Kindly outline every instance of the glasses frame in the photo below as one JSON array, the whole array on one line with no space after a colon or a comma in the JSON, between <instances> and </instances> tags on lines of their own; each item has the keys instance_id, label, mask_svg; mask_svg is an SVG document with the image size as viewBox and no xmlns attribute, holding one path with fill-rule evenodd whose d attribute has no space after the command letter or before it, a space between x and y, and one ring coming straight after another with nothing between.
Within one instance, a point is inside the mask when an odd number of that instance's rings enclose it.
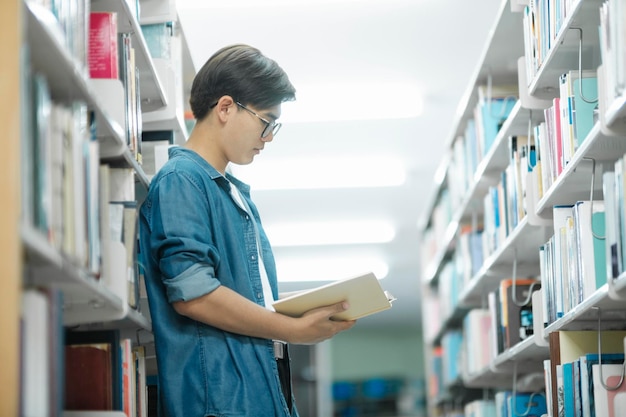
<instances>
[{"instance_id":1,"label":"glasses frame","mask_svg":"<svg viewBox=\"0 0 626 417\"><path fill-rule=\"evenodd\" d=\"M271 122L267 120L249 108L237 101L235 103L240 107L252 114L262 121L265 125L265 126L261 134L261 138L267 138L271 132L272 136L276 136L282 125L281 123Z\"/></svg>"}]
</instances>

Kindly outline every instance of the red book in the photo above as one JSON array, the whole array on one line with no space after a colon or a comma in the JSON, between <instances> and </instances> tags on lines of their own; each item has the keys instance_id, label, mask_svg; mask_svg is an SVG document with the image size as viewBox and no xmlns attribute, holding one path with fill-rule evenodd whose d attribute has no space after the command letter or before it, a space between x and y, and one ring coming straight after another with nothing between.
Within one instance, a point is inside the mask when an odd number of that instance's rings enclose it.
<instances>
[{"instance_id":1,"label":"red book","mask_svg":"<svg viewBox=\"0 0 626 417\"><path fill-rule=\"evenodd\" d=\"M113 410L112 352L113 345L104 343L97 344L65 345L65 410Z\"/></svg>"},{"instance_id":2,"label":"red book","mask_svg":"<svg viewBox=\"0 0 626 417\"><path fill-rule=\"evenodd\" d=\"M104 79L119 79L118 51L117 13L113 12L92 12L90 15L88 60L90 77Z\"/></svg>"}]
</instances>

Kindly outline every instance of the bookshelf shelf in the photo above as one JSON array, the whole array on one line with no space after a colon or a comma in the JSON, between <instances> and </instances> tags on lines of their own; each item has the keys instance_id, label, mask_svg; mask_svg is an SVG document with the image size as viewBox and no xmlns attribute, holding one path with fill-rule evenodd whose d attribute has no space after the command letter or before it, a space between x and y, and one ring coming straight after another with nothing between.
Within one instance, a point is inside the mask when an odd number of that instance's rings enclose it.
<instances>
[{"instance_id":1,"label":"bookshelf shelf","mask_svg":"<svg viewBox=\"0 0 626 417\"><path fill-rule=\"evenodd\" d=\"M115 321L120 326L131 324L147 330L151 330L151 325L148 319L140 313L130 308L126 302L117 296L95 277L76 265L49 244L45 236L33 227L28 225L22 225L21 232L24 251L28 262L26 277L26 285L56 287L62 289L64 302L63 309L63 321L65 326L73 326L90 323Z\"/></svg>"},{"instance_id":2,"label":"bookshelf shelf","mask_svg":"<svg viewBox=\"0 0 626 417\"><path fill-rule=\"evenodd\" d=\"M594 199L602 199L602 185L600 176L601 163L609 163L608 168L622 155L626 152L626 142L623 138L606 136L602 134L600 124L596 123L579 148L574 154L573 158L537 205L537 212L543 214L552 210L553 206L569 204L578 200L589 200L590 195L593 163L588 158L596 159L596 171L594 185Z\"/></svg>"},{"instance_id":3,"label":"bookshelf shelf","mask_svg":"<svg viewBox=\"0 0 626 417\"><path fill-rule=\"evenodd\" d=\"M544 329L544 336L552 332L566 330L597 330L598 321L600 317L603 329L624 329L626 320L626 312L624 301L614 299L609 295L608 284L605 284L593 294L576 306L562 317Z\"/></svg>"},{"instance_id":4,"label":"bookshelf shelf","mask_svg":"<svg viewBox=\"0 0 626 417\"><path fill-rule=\"evenodd\" d=\"M608 282L609 290L609 296L616 300L620 300L626 302L626 273L623 273L618 277Z\"/></svg>"},{"instance_id":5,"label":"bookshelf shelf","mask_svg":"<svg viewBox=\"0 0 626 417\"><path fill-rule=\"evenodd\" d=\"M91 11L105 11L116 12L118 15L118 32L131 34L132 38L132 44L135 50L135 55L136 63L141 81L140 86L141 107L143 112L154 111L167 105L167 98L165 94L165 89L156 69L145 39L142 34L140 25L135 15L130 9L129 2L125 0L91 0Z\"/></svg>"},{"instance_id":6,"label":"bookshelf shelf","mask_svg":"<svg viewBox=\"0 0 626 417\"><path fill-rule=\"evenodd\" d=\"M460 306L467 308L478 307L485 304L485 297L487 293L496 289L504 277L512 276L514 262L517 262L516 268L518 276L533 276L539 274L539 266L537 262L538 248L548 238L548 230L544 227L533 226L528 223L528 219L524 218L499 249L484 261L483 265L477 274L471 280L460 296Z\"/></svg>"},{"instance_id":7,"label":"bookshelf shelf","mask_svg":"<svg viewBox=\"0 0 626 417\"><path fill-rule=\"evenodd\" d=\"M513 388L514 383L513 376L520 378L532 374L543 374L543 360L548 358L549 354L548 346L538 345L536 335L521 341L521 342L496 357L489 366L484 368L480 371L470 375L464 375L463 379L465 384L469 387L480 388L486 388L509 389Z\"/></svg>"},{"instance_id":8,"label":"bookshelf shelf","mask_svg":"<svg viewBox=\"0 0 626 417\"><path fill-rule=\"evenodd\" d=\"M567 16L544 61L529 86L530 95L543 99L551 99L559 95L558 79L560 75L569 70L578 69L579 39L579 31L573 28L581 28L583 32L584 45L597 44L598 40L598 33L600 0L578 0L573 5ZM596 49L590 50L583 48L583 66L589 68L598 64L599 57ZM592 57L588 55L596 53Z\"/></svg>"},{"instance_id":9,"label":"bookshelf shelf","mask_svg":"<svg viewBox=\"0 0 626 417\"><path fill-rule=\"evenodd\" d=\"M494 359L494 366L498 369L503 369L505 363L512 363L516 361L535 361L546 359L548 356L548 345L541 339L541 335L535 334L533 336L523 340Z\"/></svg>"},{"instance_id":10,"label":"bookshelf shelf","mask_svg":"<svg viewBox=\"0 0 626 417\"><path fill-rule=\"evenodd\" d=\"M474 217L482 214L482 199L490 187L496 183L499 174L509 162L509 145L506 139L512 135L527 135L529 118L534 124L544 119L541 111L533 111L522 108L518 100L496 138L493 146L478 166L472 185L464 196L461 203L455 209L449 225L441 242L438 252L431 260L424 273L423 279L432 285L436 284L437 276L441 270L442 263L453 247L457 229L459 224L472 222ZM435 183L438 189L444 185L442 180ZM427 220L421 223L428 225ZM444 167L448 166L447 162Z\"/></svg>"}]
</instances>

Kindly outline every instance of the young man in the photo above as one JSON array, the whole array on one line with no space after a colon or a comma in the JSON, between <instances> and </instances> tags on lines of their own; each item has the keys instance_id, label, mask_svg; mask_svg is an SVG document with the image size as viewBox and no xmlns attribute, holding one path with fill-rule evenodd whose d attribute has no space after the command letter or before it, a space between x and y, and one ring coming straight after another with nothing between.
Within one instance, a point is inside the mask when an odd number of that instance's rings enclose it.
<instances>
[{"instance_id":1,"label":"young man","mask_svg":"<svg viewBox=\"0 0 626 417\"><path fill-rule=\"evenodd\" d=\"M140 212L140 243L156 348L162 409L168 417L242 416L298 416L292 395L286 343L312 344L326 339L353 326L354 322L331 321L330 316L348 308L342 303L310 311L301 318L291 318L272 311L271 304L278 294L275 264L269 242L263 230L257 209L250 198L249 187L226 172L229 163L249 164L278 133L282 102L295 99L295 89L282 69L258 50L246 45L233 45L220 50L209 59L193 81L190 102L196 124L186 145L170 150L170 159L154 178Z\"/></svg>"}]
</instances>

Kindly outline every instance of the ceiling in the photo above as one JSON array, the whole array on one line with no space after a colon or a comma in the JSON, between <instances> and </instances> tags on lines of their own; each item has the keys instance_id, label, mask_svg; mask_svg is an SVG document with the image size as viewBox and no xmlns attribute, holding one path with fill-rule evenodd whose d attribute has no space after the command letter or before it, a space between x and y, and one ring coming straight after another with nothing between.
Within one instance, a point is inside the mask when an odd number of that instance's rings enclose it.
<instances>
[{"instance_id":1,"label":"ceiling","mask_svg":"<svg viewBox=\"0 0 626 417\"><path fill-rule=\"evenodd\" d=\"M338 157L346 160L336 168L321 163L317 170L333 169L335 176L340 177L350 170L350 161L365 157L393 157L402 162L407 170L407 181L401 186L379 188L254 191L254 177L250 182L253 188L253 197L266 224L281 221L377 219L387 218L398 228L394 240L383 244L275 248L276 260L298 252L311 256L332 256L357 253L384 256L390 264L389 274L380 284L398 298L392 309L360 320L359 326L419 326L421 321L419 243L418 223L434 190L434 175L449 142L457 106L475 72L477 63L502 0L465 1L459 0L289 0L271 0L214 2L194 0L176 0L180 18L195 67L199 68L217 49L228 44L241 42L256 46L286 69L294 85L335 85L319 106L341 114L341 108L365 104L375 115L402 110L397 91L381 96L371 96L356 103L340 89L342 84L374 84L399 82L416 87L422 94L424 111L419 117L323 122L285 122L279 135L264 150L254 163L273 164L285 159ZM281 290L288 291L312 287L320 283L281 284ZM299 101L282 106L299 106ZM383 169L374 163L371 170Z\"/></svg>"}]
</instances>

